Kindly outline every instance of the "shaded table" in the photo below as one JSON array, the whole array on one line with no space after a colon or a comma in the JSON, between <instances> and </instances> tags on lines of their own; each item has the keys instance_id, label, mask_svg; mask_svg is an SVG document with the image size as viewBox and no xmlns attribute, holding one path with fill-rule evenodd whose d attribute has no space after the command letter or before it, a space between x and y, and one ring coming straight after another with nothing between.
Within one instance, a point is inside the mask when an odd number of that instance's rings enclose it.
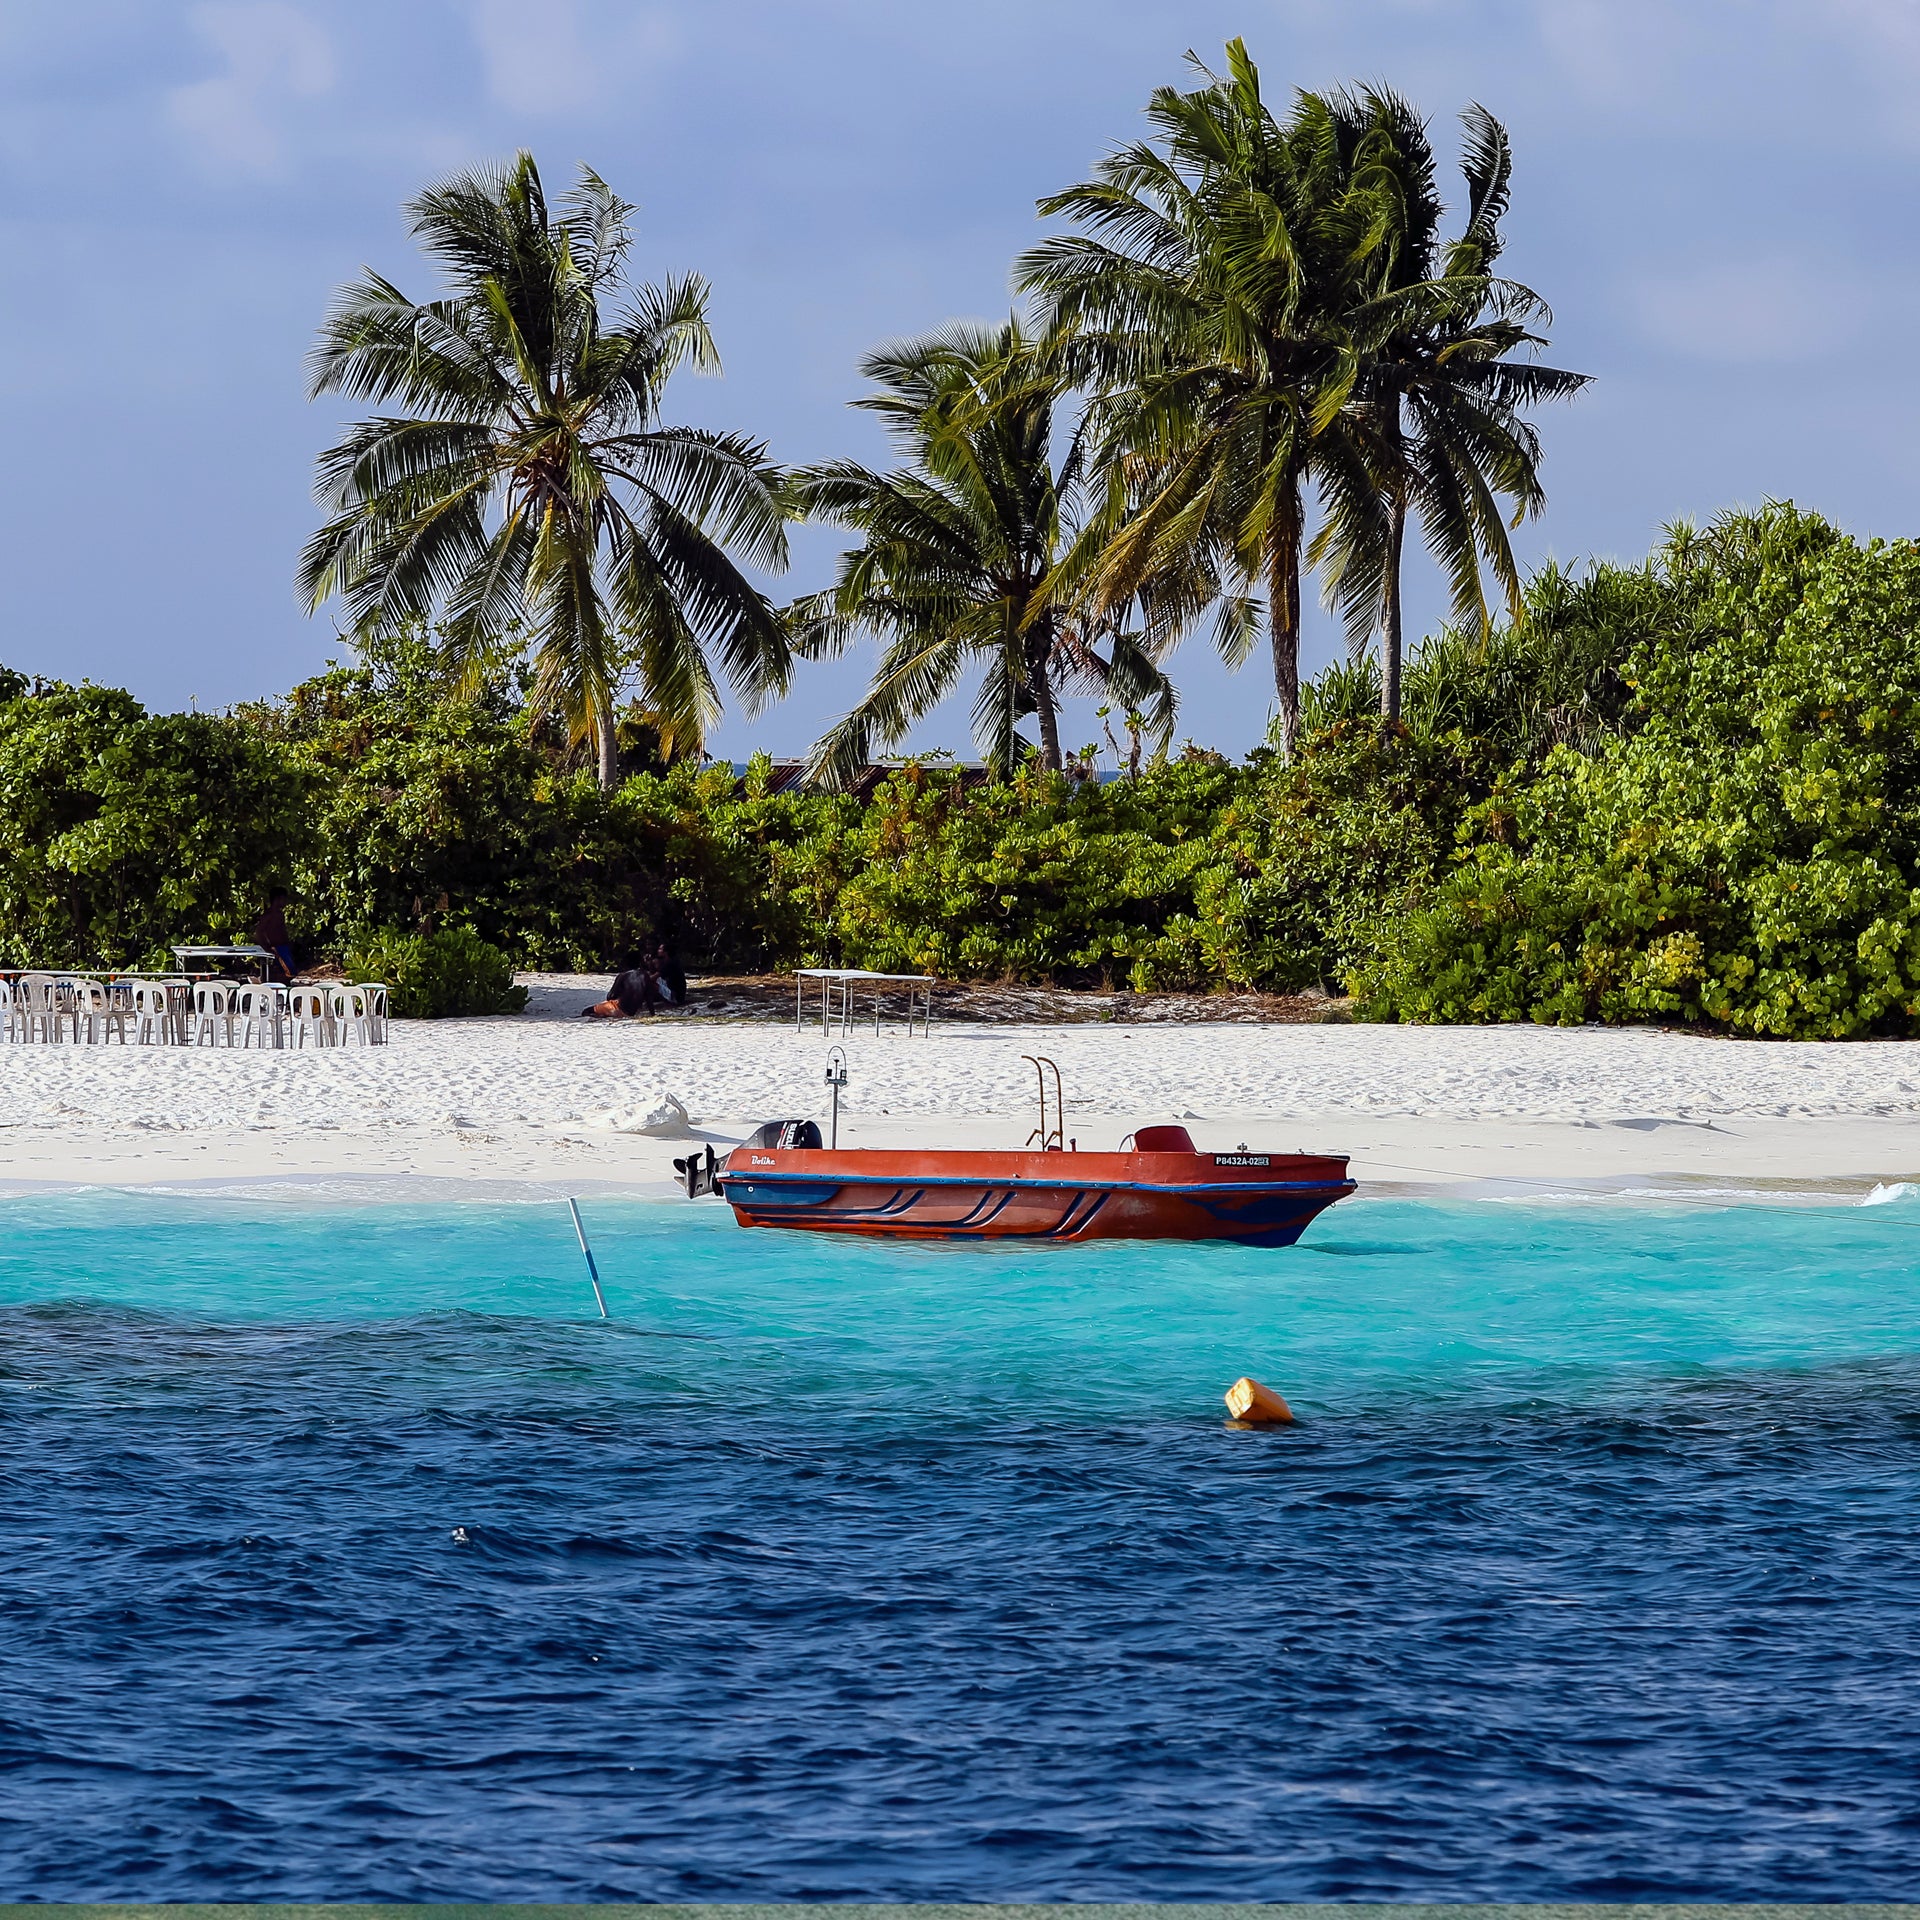
<instances>
[{"instance_id":1,"label":"shaded table","mask_svg":"<svg viewBox=\"0 0 1920 1920\"><path fill-rule=\"evenodd\" d=\"M820 981L822 1032L831 1032L837 1017L842 1034L850 1027L855 991L863 985L873 990L874 1030L879 1033L881 990L889 985L906 986L908 1001L907 1031L911 1036L916 1015L920 1016L923 1035L930 1030L931 992L935 976L895 974L853 968L801 968L796 970L796 1032L801 1030L805 1022L803 999L807 979Z\"/></svg>"}]
</instances>

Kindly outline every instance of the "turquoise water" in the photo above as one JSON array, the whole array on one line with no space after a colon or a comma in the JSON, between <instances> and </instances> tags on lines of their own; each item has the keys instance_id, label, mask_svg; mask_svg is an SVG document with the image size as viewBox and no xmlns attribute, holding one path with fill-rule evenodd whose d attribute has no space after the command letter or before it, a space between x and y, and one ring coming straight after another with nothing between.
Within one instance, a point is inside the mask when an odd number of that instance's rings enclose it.
<instances>
[{"instance_id":1,"label":"turquoise water","mask_svg":"<svg viewBox=\"0 0 1920 1920\"><path fill-rule=\"evenodd\" d=\"M820 1396L835 1404L984 1416L1007 1410L1211 1418L1223 1385L1242 1370L1269 1377L1305 1410L1333 1413L1414 1396L1460 1405L1522 1391L1608 1401L1734 1370L1807 1370L1920 1352L1920 1283L1913 1238L1920 1207L1719 1207L1361 1201L1325 1218L1298 1252L1109 1243L1065 1250L911 1246L740 1232L718 1205L589 1203L586 1212L621 1337L637 1330L688 1335L725 1351L671 1354L670 1377L698 1394L724 1378L744 1411ZM461 1313L562 1322L593 1317L594 1305L564 1205L343 1207L115 1194L0 1202L0 1307L71 1301L249 1326L388 1321Z\"/></svg>"},{"instance_id":2,"label":"turquoise water","mask_svg":"<svg viewBox=\"0 0 1920 1920\"><path fill-rule=\"evenodd\" d=\"M598 1322L564 1205L342 1205L102 1193L0 1200L0 1846L12 1898L1289 1898L1896 1897L1920 1864L1913 1471L1920 1432L1920 1207L1354 1201L1322 1219L1299 1249L902 1247L739 1231L717 1206L587 1205L613 1320ZM1244 1371L1285 1392L1303 1423L1282 1433L1228 1431L1219 1396Z\"/></svg>"}]
</instances>

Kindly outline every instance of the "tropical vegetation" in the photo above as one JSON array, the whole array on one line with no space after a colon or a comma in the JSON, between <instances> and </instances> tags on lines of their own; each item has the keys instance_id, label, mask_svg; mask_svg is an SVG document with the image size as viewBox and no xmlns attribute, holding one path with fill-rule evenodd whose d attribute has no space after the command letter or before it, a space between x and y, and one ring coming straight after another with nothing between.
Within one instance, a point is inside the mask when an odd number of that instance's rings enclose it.
<instances>
[{"instance_id":1,"label":"tropical vegetation","mask_svg":"<svg viewBox=\"0 0 1920 1920\"><path fill-rule=\"evenodd\" d=\"M1021 283L1039 297L1062 359L1091 390L1096 462L1107 480L1106 542L1091 569L1091 604L1102 610L1137 599L1161 616L1149 623L1149 651L1163 650L1210 604L1221 650L1236 663L1250 651L1262 593L1282 750L1291 751L1298 733L1303 558L1321 562L1356 643L1386 629L1385 708L1397 715L1401 543L1411 509L1453 582L1455 620L1487 624L1478 563L1484 552L1513 600L1519 590L1497 496L1506 495L1523 515L1540 507L1536 440L1521 407L1578 390L1582 378L1511 359L1534 345L1545 305L1527 288L1492 277L1511 174L1506 134L1482 109L1467 114L1466 227L1442 252L1432 153L1422 121L1391 92L1299 94L1283 120L1266 104L1257 68L1239 40L1228 44L1228 72L1192 90L1156 89L1147 114L1159 138L1122 147L1089 180L1040 203L1079 228L1034 247L1020 264ZM1322 528L1308 545L1309 486L1329 502Z\"/></svg>"},{"instance_id":2,"label":"tropical vegetation","mask_svg":"<svg viewBox=\"0 0 1920 1920\"><path fill-rule=\"evenodd\" d=\"M617 779L616 705L630 680L665 737L696 750L719 708L715 660L751 703L786 687L792 661L786 625L742 566L779 570L786 554L777 478L760 445L736 435L664 423L664 388L681 366L718 370L704 283L695 276L632 287L624 276L632 210L589 170L552 210L534 160L525 153L504 172L468 171L419 196L409 208L414 236L445 273L447 294L420 304L373 271L344 289L312 355L311 389L404 408L357 424L319 462L319 495L331 514L301 556L299 586L311 608L340 596L360 633L440 613L449 652L471 672L502 652L532 651L532 711L562 716L575 740L592 737L603 787Z\"/></svg>"},{"instance_id":3,"label":"tropical vegetation","mask_svg":"<svg viewBox=\"0 0 1920 1920\"><path fill-rule=\"evenodd\" d=\"M1041 768L1058 772L1062 764L1058 695L1063 681L1091 685L1132 710L1150 707L1160 735L1171 729L1172 687L1108 609L1095 614L1072 553L1083 551L1084 447L1077 431L1056 458L1057 413L1066 391L1059 357L1027 337L1016 319L998 330L959 324L871 355L861 370L880 390L854 403L881 415L912 464L883 474L848 459L799 469L788 482L788 498L797 516L838 524L862 537L842 558L834 586L799 601L791 611L799 650L811 658L835 655L864 633L886 643L869 692L817 746L813 765L829 783L843 783L937 707L971 664L983 668L973 707L974 737L987 765L1004 778L1021 757L1020 721L1035 718Z\"/></svg>"},{"instance_id":4,"label":"tropical vegetation","mask_svg":"<svg viewBox=\"0 0 1920 1920\"><path fill-rule=\"evenodd\" d=\"M1535 406L1579 391L1583 376L1543 366L1545 302L1498 271L1512 163L1504 130L1478 107L1464 115L1463 211L1451 237L1425 123L1389 91L1302 93L1276 114L1238 41L1222 74L1152 96L1151 133L1042 206L1067 224L1019 263L1034 312L893 344L862 367L898 463L827 460L780 472L757 441L667 423L670 375L715 364L700 281L630 282L631 211L590 171L551 209L531 157L423 193L410 212L447 288L421 305L372 272L345 291L315 350L314 385L393 409L349 429L319 468L328 517L304 556L302 591L349 612L348 658L283 695L217 715L150 714L125 692L0 676L0 962L154 963L173 939L241 933L278 882L305 954L390 980L401 1012L508 1011L514 967L606 968L663 937L694 967L757 969L818 962L1074 984L1327 993L1368 1019L1673 1022L1762 1036L1920 1033L1920 544L1858 540L1789 502L1671 528L1644 564L1518 569L1507 531L1543 501ZM813 658L877 642L871 686L801 768L709 763L703 749L726 680L751 707ZM1265 640L1277 697L1269 741L1241 764L1174 738L1173 647L1203 622L1234 662ZM764 592L795 519L834 525L850 538L831 584L778 609ZM968 684L979 762L875 760ZM1404 648L1401 573L1413 525L1449 583L1448 624ZM1351 651L1304 683L1299 673L1302 579L1316 569ZM1125 713L1131 748L1070 750L1061 715L1076 691Z\"/></svg>"},{"instance_id":5,"label":"tropical vegetation","mask_svg":"<svg viewBox=\"0 0 1920 1920\"><path fill-rule=\"evenodd\" d=\"M307 950L418 977L488 973L477 940L519 965L608 967L643 938L668 937L692 964L748 970L817 961L1078 984L1345 992L1361 1017L1409 1020L1671 1020L1738 1033L1800 1037L1920 1033L1920 546L1855 542L1816 515L1783 504L1672 531L1644 565L1542 570L1524 583L1520 618L1431 637L1410 654L1403 723L1382 727L1378 659L1339 662L1304 685L1295 750L1265 747L1237 766L1194 747L1095 771L1074 755L1055 773L1030 756L1000 781L937 760L902 763L867 797L786 781L764 757L744 769L661 756L656 738L632 732L612 791L573 754L564 727L538 725L530 668L467 688L424 635L392 642L275 700L222 716L148 715L125 693L0 680L0 960L153 961L169 939L245 929L272 879L294 888L296 933Z\"/></svg>"}]
</instances>

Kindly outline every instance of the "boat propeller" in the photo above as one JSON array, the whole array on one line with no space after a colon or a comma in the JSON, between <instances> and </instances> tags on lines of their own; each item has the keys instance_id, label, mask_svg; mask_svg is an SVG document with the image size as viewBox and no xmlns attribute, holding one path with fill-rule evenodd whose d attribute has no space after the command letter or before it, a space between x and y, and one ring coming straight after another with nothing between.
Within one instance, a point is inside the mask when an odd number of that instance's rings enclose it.
<instances>
[{"instance_id":1,"label":"boat propeller","mask_svg":"<svg viewBox=\"0 0 1920 1920\"><path fill-rule=\"evenodd\" d=\"M681 1177L687 1197L693 1199L714 1193L717 1189L717 1159L712 1145L708 1144L702 1154L690 1154L683 1158L674 1158L673 1167Z\"/></svg>"}]
</instances>

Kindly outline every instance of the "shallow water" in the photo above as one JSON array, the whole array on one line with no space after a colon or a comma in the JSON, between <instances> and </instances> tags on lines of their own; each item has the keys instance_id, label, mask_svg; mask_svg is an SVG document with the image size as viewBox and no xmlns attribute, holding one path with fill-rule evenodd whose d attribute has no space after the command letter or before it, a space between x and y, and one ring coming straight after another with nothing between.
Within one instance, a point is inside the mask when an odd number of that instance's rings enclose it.
<instances>
[{"instance_id":1,"label":"shallow water","mask_svg":"<svg viewBox=\"0 0 1920 1920\"><path fill-rule=\"evenodd\" d=\"M589 1205L614 1321L598 1322L563 1206L352 1206L99 1194L0 1203L0 1895L54 1899L1377 1898L1906 1898L1920 1860L1920 1574L1913 1478L1920 1437L1920 1206L1671 1208L1382 1201L1343 1205L1296 1250L891 1248L737 1231L715 1207ZM1227 1431L1219 1394L1246 1370L1288 1394L1303 1424L1281 1434Z\"/></svg>"}]
</instances>

